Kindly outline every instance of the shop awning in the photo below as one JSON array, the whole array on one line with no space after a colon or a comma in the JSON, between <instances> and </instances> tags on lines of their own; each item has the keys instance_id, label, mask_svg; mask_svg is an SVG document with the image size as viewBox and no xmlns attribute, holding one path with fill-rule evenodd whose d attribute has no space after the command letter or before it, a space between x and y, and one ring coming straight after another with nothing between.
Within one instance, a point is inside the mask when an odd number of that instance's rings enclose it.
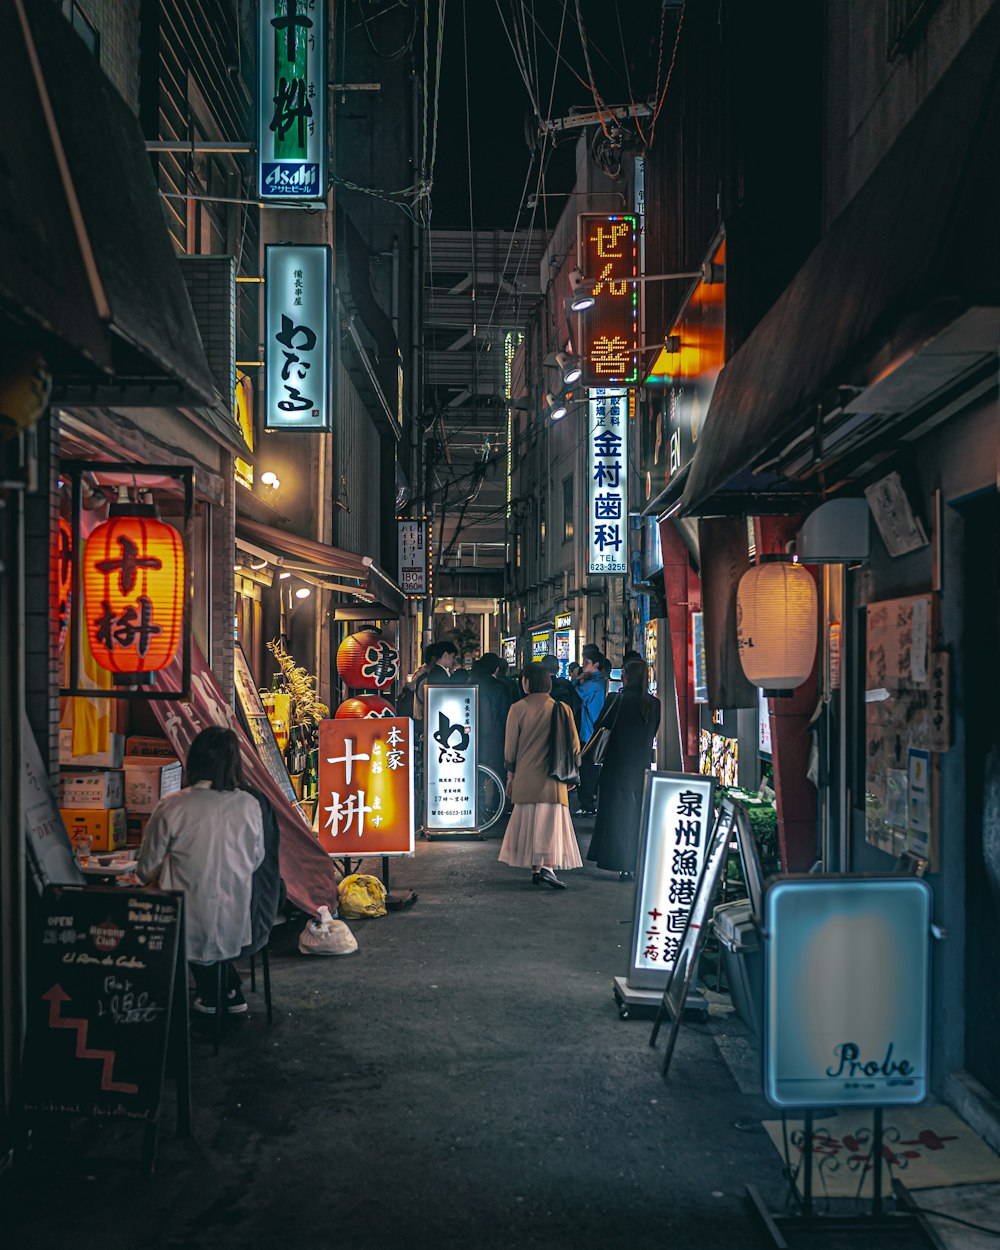
<instances>
[{"instance_id":1,"label":"shop awning","mask_svg":"<svg viewBox=\"0 0 1000 1250\"><path fill-rule=\"evenodd\" d=\"M1000 317L1000 253L995 236L1000 213L1000 181L996 174L996 154L1000 147L1000 10L992 9L867 182L826 233L793 281L727 364L718 381L684 491L681 512L690 515L738 511L759 489L781 491L773 471L800 483L822 467L827 469L827 486L841 472L864 467L874 436L887 447L915 433L914 408L931 400L945 405L950 391L967 389L994 368ZM750 477L748 468L771 474L770 478Z\"/></svg>"},{"instance_id":2,"label":"shop awning","mask_svg":"<svg viewBox=\"0 0 1000 1250\"><path fill-rule=\"evenodd\" d=\"M358 604L338 605L335 609L335 619L397 618L401 613L405 601L399 586L368 557L359 555L243 517L238 515L236 526L237 547L251 555L326 589L357 596ZM348 615L356 610L360 615Z\"/></svg>"},{"instance_id":3,"label":"shop awning","mask_svg":"<svg viewBox=\"0 0 1000 1250\"><path fill-rule=\"evenodd\" d=\"M26 13L33 48L26 47L23 29L16 22L18 38L0 38L0 79L25 76L23 64L37 56L50 117L34 105L40 86L32 81L26 117L35 130L31 142L5 147L5 157L16 164L6 172L5 204L19 199L33 208L45 195L36 185L35 152L55 153L57 163L64 161L59 190L61 203L57 211L71 220L70 234L53 237L52 247L65 250L75 238L87 280L85 292L79 289L78 264L68 269L73 282L61 302L60 315L80 324L72 338L86 353L67 352L50 361L56 378L53 398L62 403L173 405L213 404L216 392L165 222L143 137L135 117L70 24L50 0L17 0L13 11ZM37 315L32 294L17 283L9 302ZM21 101L7 113L7 130L14 134L22 125ZM77 294L86 304L80 312L65 307ZM100 341L93 341L93 319L101 326ZM35 232L30 231L21 244L28 247ZM63 329L49 316L54 331ZM2 34L11 23L7 12Z\"/></svg>"}]
</instances>

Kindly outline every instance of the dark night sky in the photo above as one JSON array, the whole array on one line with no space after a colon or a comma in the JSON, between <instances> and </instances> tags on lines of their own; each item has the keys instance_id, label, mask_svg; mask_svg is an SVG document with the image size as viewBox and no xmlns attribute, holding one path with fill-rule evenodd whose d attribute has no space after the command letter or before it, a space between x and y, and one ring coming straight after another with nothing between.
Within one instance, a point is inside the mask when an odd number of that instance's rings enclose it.
<instances>
[{"instance_id":1,"label":"dark night sky","mask_svg":"<svg viewBox=\"0 0 1000 1250\"><path fill-rule=\"evenodd\" d=\"M460 228L469 225L469 205L463 19L467 22L473 181L473 211L476 227L513 229L530 156L527 137L534 141L537 124L500 17L501 11L509 29L523 11L534 41L529 54L536 59L542 114L547 113L555 54L552 46L530 25L532 12L553 44L558 43L564 5L557 0L450 0L446 13L437 161L434 176L433 227ZM583 0L581 7L590 44L590 58L599 91L608 105L626 104L629 95L622 42L628 50L631 79L636 101L650 98L656 80L661 6L653 0ZM560 62L554 94L553 117L566 116L572 107L593 109L593 94L572 72L587 80L574 0L567 0L561 53L572 69ZM570 189L574 176L575 131L563 138L547 161L544 190L551 192ZM667 9L662 70L666 74L676 27L676 8ZM552 223L564 200L541 201ZM529 195L537 186L537 161L528 188ZM523 211L519 225L527 228L531 214ZM541 205L534 225L545 225Z\"/></svg>"}]
</instances>

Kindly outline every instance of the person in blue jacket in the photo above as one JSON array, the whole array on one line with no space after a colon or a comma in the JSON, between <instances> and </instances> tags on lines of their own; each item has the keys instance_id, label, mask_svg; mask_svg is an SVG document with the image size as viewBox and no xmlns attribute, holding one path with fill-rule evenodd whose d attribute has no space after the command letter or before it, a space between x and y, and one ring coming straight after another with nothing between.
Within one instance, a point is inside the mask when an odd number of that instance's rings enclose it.
<instances>
[{"instance_id":1,"label":"person in blue jacket","mask_svg":"<svg viewBox=\"0 0 1000 1250\"><path fill-rule=\"evenodd\" d=\"M593 732L606 698L606 683L601 667L603 657L596 644L586 644L582 654L581 676L577 688L582 704L581 729L580 734L581 742L586 744ZM578 792L580 808L577 814L592 815L596 812L596 796L598 776L598 769L585 755L581 762L580 774L581 778Z\"/></svg>"}]
</instances>

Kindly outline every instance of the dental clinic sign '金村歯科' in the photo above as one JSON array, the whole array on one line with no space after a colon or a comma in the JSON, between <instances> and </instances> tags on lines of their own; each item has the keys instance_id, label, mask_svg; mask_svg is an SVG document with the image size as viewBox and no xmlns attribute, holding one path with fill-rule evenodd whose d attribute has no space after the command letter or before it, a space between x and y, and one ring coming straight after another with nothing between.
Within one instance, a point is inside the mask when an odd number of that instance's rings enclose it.
<instances>
[{"instance_id":1,"label":"dental clinic sign '\u91d1\u6751\u6b6f\u79d1'","mask_svg":"<svg viewBox=\"0 0 1000 1250\"><path fill-rule=\"evenodd\" d=\"M623 389L596 388L589 391L587 430L588 456L588 574L625 574L628 568L627 494L628 464L628 392Z\"/></svg>"},{"instance_id":2,"label":"dental clinic sign '\u91d1\u6751\u6b6f\u79d1'","mask_svg":"<svg viewBox=\"0 0 1000 1250\"><path fill-rule=\"evenodd\" d=\"M917 1104L926 1097L928 1076L929 944L931 925L931 888L917 878L810 877L780 879L765 895L766 972L765 985L764 1091L769 1103L780 1108L859 1105L876 1106Z\"/></svg>"}]
</instances>

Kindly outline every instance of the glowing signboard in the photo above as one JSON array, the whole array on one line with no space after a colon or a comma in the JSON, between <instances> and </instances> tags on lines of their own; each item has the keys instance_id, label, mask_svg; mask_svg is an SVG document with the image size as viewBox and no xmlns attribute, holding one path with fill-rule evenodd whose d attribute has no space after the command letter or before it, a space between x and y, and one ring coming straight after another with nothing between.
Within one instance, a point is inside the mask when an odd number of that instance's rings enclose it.
<instances>
[{"instance_id":1,"label":"glowing signboard","mask_svg":"<svg viewBox=\"0 0 1000 1250\"><path fill-rule=\"evenodd\" d=\"M318 839L322 848L332 854L354 857L413 854L414 845L413 765L414 761L413 722L408 718L389 717L368 719L332 719L319 722L319 804Z\"/></svg>"},{"instance_id":2,"label":"glowing signboard","mask_svg":"<svg viewBox=\"0 0 1000 1250\"><path fill-rule=\"evenodd\" d=\"M515 670L517 666L517 638L512 636L501 639L501 655L503 659L507 664L510 670Z\"/></svg>"},{"instance_id":3,"label":"glowing signboard","mask_svg":"<svg viewBox=\"0 0 1000 1250\"><path fill-rule=\"evenodd\" d=\"M426 788L424 829L429 833L450 833L474 831L478 825L477 794L478 745L477 739L478 687L427 682L424 687L425 707L425 774Z\"/></svg>"},{"instance_id":4,"label":"glowing signboard","mask_svg":"<svg viewBox=\"0 0 1000 1250\"><path fill-rule=\"evenodd\" d=\"M638 218L630 214L583 214L578 217L578 261L581 271L593 285L594 304L578 315L578 336L583 372L580 384L590 386L621 386L636 382L640 378L639 347Z\"/></svg>"},{"instance_id":5,"label":"glowing signboard","mask_svg":"<svg viewBox=\"0 0 1000 1250\"><path fill-rule=\"evenodd\" d=\"M627 391L622 389L591 388L588 403L588 570L588 574L625 574L628 568L627 516L628 446L628 412Z\"/></svg>"},{"instance_id":6,"label":"glowing signboard","mask_svg":"<svg viewBox=\"0 0 1000 1250\"><path fill-rule=\"evenodd\" d=\"M431 561L431 541L427 517L413 518L397 518L399 584L406 597L420 598L432 594Z\"/></svg>"},{"instance_id":7,"label":"glowing signboard","mask_svg":"<svg viewBox=\"0 0 1000 1250\"><path fill-rule=\"evenodd\" d=\"M628 984L636 988L663 989L677 957L698 884L714 818L715 779L697 775L649 771L645 778L641 828L642 840Z\"/></svg>"},{"instance_id":8,"label":"glowing signboard","mask_svg":"<svg viewBox=\"0 0 1000 1250\"><path fill-rule=\"evenodd\" d=\"M930 1061L928 1039L931 892L927 882L915 878L829 877L812 876L779 880L765 894L765 968L764 1095L778 1108L857 1105L876 1106L917 1104L926 1098Z\"/></svg>"},{"instance_id":9,"label":"glowing signboard","mask_svg":"<svg viewBox=\"0 0 1000 1250\"><path fill-rule=\"evenodd\" d=\"M258 151L259 193L261 201L325 201L327 185L326 140L326 41L327 35L326 0L260 0L258 36L259 91L258 106Z\"/></svg>"},{"instance_id":10,"label":"glowing signboard","mask_svg":"<svg viewBox=\"0 0 1000 1250\"><path fill-rule=\"evenodd\" d=\"M555 646L555 655L559 663L559 670L558 675L563 678L569 678L569 664L576 662L576 631L571 629L557 629L554 634Z\"/></svg>"},{"instance_id":11,"label":"glowing signboard","mask_svg":"<svg viewBox=\"0 0 1000 1250\"><path fill-rule=\"evenodd\" d=\"M533 660L539 660L550 653L551 647L552 633L548 630L534 631L531 634L531 651Z\"/></svg>"},{"instance_id":12,"label":"glowing signboard","mask_svg":"<svg viewBox=\"0 0 1000 1250\"><path fill-rule=\"evenodd\" d=\"M266 247L265 275L266 305L266 401L265 430L325 431L331 429L329 296L330 288L330 248L324 245L278 245Z\"/></svg>"}]
</instances>

